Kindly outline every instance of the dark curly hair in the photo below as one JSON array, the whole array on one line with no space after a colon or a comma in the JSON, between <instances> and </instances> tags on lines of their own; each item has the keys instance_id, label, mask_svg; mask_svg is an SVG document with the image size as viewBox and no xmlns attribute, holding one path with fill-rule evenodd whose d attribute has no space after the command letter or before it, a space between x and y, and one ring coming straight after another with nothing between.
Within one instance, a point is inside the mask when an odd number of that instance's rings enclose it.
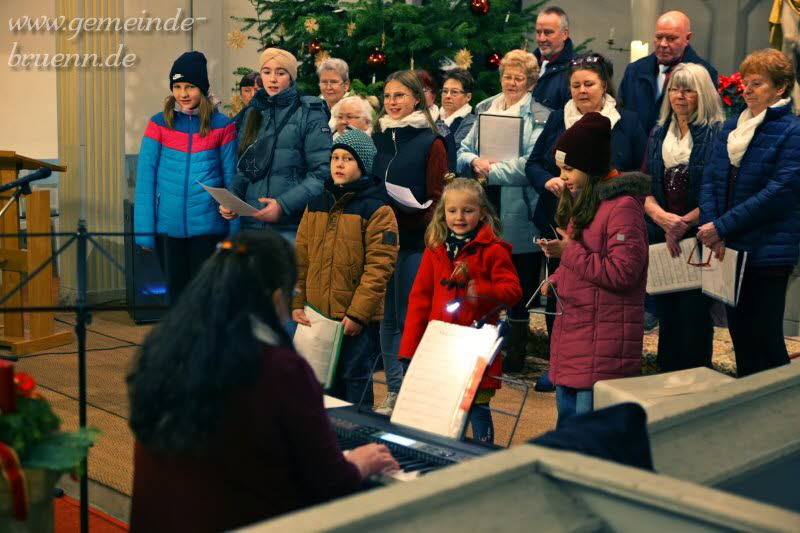
<instances>
[{"instance_id":1,"label":"dark curly hair","mask_svg":"<svg viewBox=\"0 0 800 533\"><path fill-rule=\"evenodd\" d=\"M130 425L139 442L151 451L173 453L200 452L215 435L218 428L223 404L234 388L252 384L257 380L262 359L262 343L253 336L251 319L255 318L267 325L277 334L281 345L291 346L291 340L283 327L273 304L273 294L280 289L288 304L296 279L296 267L293 249L281 236L270 230L243 232L223 242L214 255L209 258L170 311L145 340L127 377L130 408Z\"/></svg>"}]
</instances>

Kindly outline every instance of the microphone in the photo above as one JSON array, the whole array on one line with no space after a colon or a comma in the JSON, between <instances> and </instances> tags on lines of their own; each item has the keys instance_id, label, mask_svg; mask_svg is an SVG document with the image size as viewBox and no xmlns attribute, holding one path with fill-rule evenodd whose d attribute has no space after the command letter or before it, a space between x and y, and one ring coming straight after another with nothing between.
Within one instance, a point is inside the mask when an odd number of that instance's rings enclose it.
<instances>
[{"instance_id":1,"label":"microphone","mask_svg":"<svg viewBox=\"0 0 800 533\"><path fill-rule=\"evenodd\" d=\"M30 194L30 188L29 184L34 181L44 179L50 176L53 172L48 168L41 168L33 173L3 185L0 185L0 193L14 188L21 187L23 194Z\"/></svg>"}]
</instances>

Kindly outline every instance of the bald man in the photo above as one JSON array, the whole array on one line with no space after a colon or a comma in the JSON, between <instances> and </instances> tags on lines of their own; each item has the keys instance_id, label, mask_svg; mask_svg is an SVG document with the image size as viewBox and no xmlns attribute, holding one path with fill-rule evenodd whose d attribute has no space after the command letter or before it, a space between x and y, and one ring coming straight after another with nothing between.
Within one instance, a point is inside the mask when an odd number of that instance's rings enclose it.
<instances>
[{"instance_id":1,"label":"bald man","mask_svg":"<svg viewBox=\"0 0 800 533\"><path fill-rule=\"evenodd\" d=\"M653 53L627 66L619 90L619 96L625 109L638 113L644 132L649 134L656 121L663 97L663 90L669 77L672 67L682 62L688 62L700 64L706 68L715 86L717 85L717 71L706 61L699 56L689 44L692 36L690 20L683 12L671 11L660 16L656 23L653 45Z\"/></svg>"}]
</instances>

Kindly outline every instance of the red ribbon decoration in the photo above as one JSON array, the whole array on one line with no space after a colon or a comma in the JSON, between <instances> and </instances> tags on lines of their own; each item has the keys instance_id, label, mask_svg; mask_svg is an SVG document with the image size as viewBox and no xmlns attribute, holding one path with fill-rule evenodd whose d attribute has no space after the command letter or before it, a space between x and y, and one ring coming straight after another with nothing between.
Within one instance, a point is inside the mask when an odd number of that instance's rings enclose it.
<instances>
[{"instance_id":1,"label":"red ribbon decoration","mask_svg":"<svg viewBox=\"0 0 800 533\"><path fill-rule=\"evenodd\" d=\"M9 486L12 498L13 512L16 519L20 521L26 520L28 512L28 496L24 473L22 469L17 455L13 449L0 441L0 469Z\"/></svg>"}]
</instances>

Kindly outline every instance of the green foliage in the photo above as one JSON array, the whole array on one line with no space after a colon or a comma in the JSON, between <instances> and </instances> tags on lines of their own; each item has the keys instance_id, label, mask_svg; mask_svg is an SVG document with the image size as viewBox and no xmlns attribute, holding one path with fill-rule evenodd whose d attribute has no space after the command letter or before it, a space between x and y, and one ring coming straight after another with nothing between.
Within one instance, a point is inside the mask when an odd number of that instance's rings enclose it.
<instances>
[{"instance_id":1,"label":"green foliage","mask_svg":"<svg viewBox=\"0 0 800 533\"><path fill-rule=\"evenodd\" d=\"M382 88L381 83L371 83L373 77L379 82L392 72L410 68L412 57L416 68L423 68L438 76L441 64L452 59L459 50L466 49L472 54L471 72L478 77L473 102L500 91L497 73L486 69L486 58L491 51L502 55L515 48L535 49L535 41L527 38L534 33L536 10L546 2L542 0L520 10L518 0L492 0L489 14L477 17L469 10L469 0L430 0L419 6L408 5L401 1L372 0L341 1L325 0L287 1L283 0L249 0L256 13L255 17L237 18L242 24L241 29L259 42L262 47L279 46L292 52L301 62L298 72L297 86L309 94L318 94L315 62L307 47L315 39L329 55L346 60L349 66L351 79L360 79L369 94L377 95ZM367 56L378 47L387 55L387 66L375 70L366 63ZM318 29L309 34L306 22L318 24Z\"/></svg>"},{"instance_id":2,"label":"green foliage","mask_svg":"<svg viewBox=\"0 0 800 533\"><path fill-rule=\"evenodd\" d=\"M0 441L8 445L15 450L24 468L44 468L56 471L75 471L99 433L96 429L84 429L69 433L58 432L60 421L45 399L17 397L17 412L0 415Z\"/></svg>"}]
</instances>

